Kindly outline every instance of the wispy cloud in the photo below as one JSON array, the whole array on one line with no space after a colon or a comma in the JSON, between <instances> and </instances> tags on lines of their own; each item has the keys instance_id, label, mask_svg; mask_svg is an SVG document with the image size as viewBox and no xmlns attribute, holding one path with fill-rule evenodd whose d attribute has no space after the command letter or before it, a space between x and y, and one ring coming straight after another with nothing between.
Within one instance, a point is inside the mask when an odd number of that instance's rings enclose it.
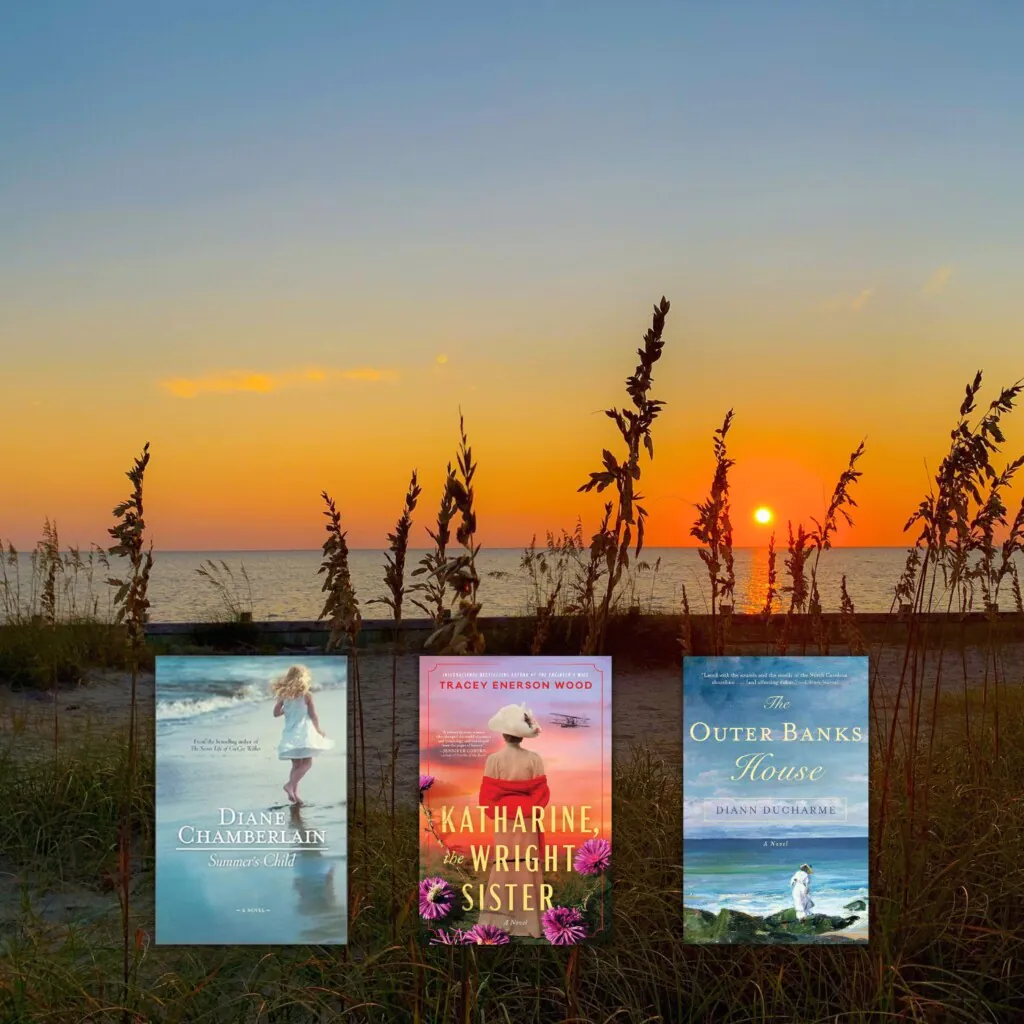
<instances>
[{"instance_id":1,"label":"wispy cloud","mask_svg":"<svg viewBox=\"0 0 1024 1024\"><path fill-rule=\"evenodd\" d=\"M390 380L396 377L396 372L367 367L342 370L313 368L279 373L264 373L248 371L234 371L223 373L214 373L195 378L177 377L161 381L161 387L175 397L188 399L204 395L223 395L243 392L265 394L300 385L324 383L332 380L370 382Z\"/></svg>"},{"instance_id":2,"label":"wispy cloud","mask_svg":"<svg viewBox=\"0 0 1024 1024\"><path fill-rule=\"evenodd\" d=\"M873 296L875 288L869 287L863 289L854 296L839 297L828 301L823 304L823 309L827 312L859 312L865 308Z\"/></svg>"},{"instance_id":3,"label":"wispy cloud","mask_svg":"<svg viewBox=\"0 0 1024 1024\"><path fill-rule=\"evenodd\" d=\"M843 777L844 780L852 783L869 783L869 776L866 774L860 773L862 774L851 774Z\"/></svg>"},{"instance_id":4,"label":"wispy cloud","mask_svg":"<svg viewBox=\"0 0 1024 1024\"><path fill-rule=\"evenodd\" d=\"M935 296L942 294L945 290L954 273L954 267L947 265L943 265L934 270L926 282L922 289L922 295Z\"/></svg>"},{"instance_id":5,"label":"wispy cloud","mask_svg":"<svg viewBox=\"0 0 1024 1024\"><path fill-rule=\"evenodd\" d=\"M873 288L865 288L854 298L850 301L849 306L850 310L854 312L858 312L864 308L872 297L874 290Z\"/></svg>"}]
</instances>

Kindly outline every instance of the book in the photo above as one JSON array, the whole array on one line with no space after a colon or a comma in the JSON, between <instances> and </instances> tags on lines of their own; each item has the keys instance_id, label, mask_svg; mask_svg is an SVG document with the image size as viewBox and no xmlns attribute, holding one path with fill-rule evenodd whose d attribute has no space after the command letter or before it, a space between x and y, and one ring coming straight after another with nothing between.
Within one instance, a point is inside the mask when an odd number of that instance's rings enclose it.
<instances>
[{"instance_id":1,"label":"book","mask_svg":"<svg viewBox=\"0 0 1024 1024\"><path fill-rule=\"evenodd\" d=\"M420 867L418 899L422 942L430 944L528 944L573 945L611 934L611 660L605 657L420 657Z\"/></svg>"},{"instance_id":2,"label":"book","mask_svg":"<svg viewBox=\"0 0 1024 1024\"><path fill-rule=\"evenodd\" d=\"M868 939L869 856L868 801L868 657L686 657L683 666L684 768L683 863L684 941L690 943L866 943Z\"/></svg>"},{"instance_id":3,"label":"book","mask_svg":"<svg viewBox=\"0 0 1024 1024\"><path fill-rule=\"evenodd\" d=\"M207 944L344 944L347 940L347 658L336 656L290 657L160 657L155 660L156 768L155 804L156 844L155 942L160 945Z\"/></svg>"}]
</instances>

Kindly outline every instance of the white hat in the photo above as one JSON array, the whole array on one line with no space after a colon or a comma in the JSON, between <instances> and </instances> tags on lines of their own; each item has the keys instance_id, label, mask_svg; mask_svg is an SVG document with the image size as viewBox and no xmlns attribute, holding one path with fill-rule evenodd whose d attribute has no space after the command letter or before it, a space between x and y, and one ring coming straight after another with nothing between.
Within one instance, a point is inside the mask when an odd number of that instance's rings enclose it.
<instances>
[{"instance_id":1,"label":"white hat","mask_svg":"<svg viewBox=\"0 0 1024 1024\"><path fill-rule=\"evenodd\" d=\"M525 738L531 738L537 736L542 730L530 710L523 703L506 705L498 710L488 723L488 728L506 735L510 735Z\"/></svg>"}]
</instances>

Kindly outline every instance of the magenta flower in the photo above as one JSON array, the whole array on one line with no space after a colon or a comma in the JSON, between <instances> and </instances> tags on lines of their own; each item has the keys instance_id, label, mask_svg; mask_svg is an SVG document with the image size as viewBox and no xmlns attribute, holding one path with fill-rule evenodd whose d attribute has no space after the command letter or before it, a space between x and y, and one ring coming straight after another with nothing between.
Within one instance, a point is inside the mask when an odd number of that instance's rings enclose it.
<instances>
[{"instance_id":1,"label":"magenta flower","mask_svg":"<svg viewBox=\"0 0 1024 1024\"><path fill-rule=\"evenodd\" d=\"M580 875L596 875L606 871L610 863L611 851L611 846L607 839L600 838L586 840L577 850L574 859L574 868Z\"/></svg>"},{"instance_id":2,"label":"magenta flower","mask_svg":"<svg viewBox=\"0 0 1024 1024\"><path fill-rule=\"evenodd\" d=\"M456 928L449 931L439 929L433 932L430 940L430 944L435 945L461 945L466 944L466 932Z\"/></svg>"},{"instance_id":3,"label":"magenta flower","mask_svg":"<svg viewBox=\"0 0 1024 1024\"><path fill-rule=\"evenodd\" d=\"M429 877L419 882L419 906L421 918L435 920L445 917L451 909L454 898L454 894L449 884L443 877Z\"/></svg>"},{"instance_id":4,"label":"magenta flower","mask_svg":"<svg viewBox=\"0 0 1024 1024\"><path fill-rule=\"evenodd\" d=\"M498 945L509 944L510 940L509 934L497 926L477 924L464 933L465 937L465 944L492 945Z\"/></svg>"},{"instance_id":5,"label":"magenta flower","mask_svg":"<svg viewBox=\"0 0 1024 1024\"><path fill-rule=\"evenodd\" d=\"M419 795L421 800L426 792L432 787L435 781L435 776L421 774L419 777Z\"/></svg>"},{"instance_id":6,"label":"magenta flower","mask_svg":"<svg viewBox=\"0 0 1024 1024\"><path fill-rule=\"evenodd\" d=\"M582 914L578 909L567 907L553 907L542 913L542 927L546 937L554 945L574 945L587 937L587 931Z\"/></svg>"}]
</instances>

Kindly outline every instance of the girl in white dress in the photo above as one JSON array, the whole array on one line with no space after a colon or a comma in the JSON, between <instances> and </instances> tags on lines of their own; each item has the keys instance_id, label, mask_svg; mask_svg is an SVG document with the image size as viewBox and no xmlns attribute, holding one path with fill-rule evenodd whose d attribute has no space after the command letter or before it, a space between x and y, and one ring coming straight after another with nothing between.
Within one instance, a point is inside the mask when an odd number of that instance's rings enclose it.
<instances>
[{"instance_id":1,"label":"girl in white dress","mask_svg":"<svg viewBox=\"0 0 1024 1024\"><path fill-rule=\"evenodd\" d=\"M291 803L301 805L298 793L298 784L311 768L314 757L334 746L333 740L329 739L321 728L311 693L311 677L308 669L301 665L293 665L284 675L274 681L271 688L276 700L273 711L274 717L285 717L284 730L278 749L280 760L290 760L292 765L288 780L283 787Z\"/></svg>"},{"instance_id":2,"label":"girl in white dress","mask_svg":"<svg viewBox=\"0 0 1024 1024\"><path fill-rule=\"evenodd\" d=\"M791 878L791 886L797 920L804 920L808 915L814 906L814 902L810 896L810 875L814 872L809 864L803 864Z\"/></svg>"}]
</instances>

